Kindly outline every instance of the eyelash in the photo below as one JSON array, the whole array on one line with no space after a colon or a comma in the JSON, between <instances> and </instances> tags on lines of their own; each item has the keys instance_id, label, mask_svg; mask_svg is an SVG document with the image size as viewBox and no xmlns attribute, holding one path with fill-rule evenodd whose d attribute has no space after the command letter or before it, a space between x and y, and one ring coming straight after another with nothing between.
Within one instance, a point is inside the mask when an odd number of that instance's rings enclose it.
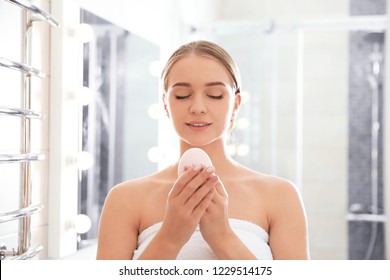
<instances>
[{"instance_id":1,"label":"eyelash","mask_svg":"<svg viewBox=\"0 0 390 280\"><path fill-rule=\"evenodd\" d=\"M219 100L224 98L224 96L222 95L217 96L213 96L209 95L210 98Z\"/></svg>"},{"instance_id":2,"label":"eyelash","mask_svg":"<svg viewBox=\"0 0 390 280\"><path fill-rule=\"evenodd\" d=\"M224 96L222 95L216 96L208 95L209 98L210 96L210 98L219 100L224 98ZM178 100L182 100L187 98L191 96L189 95L187 96L176 96L174 97Z\"/></svg>"},{"instance_id":3,"label":"eyelash","mask_svg":"<svg viewBox=\"0 0 390 280\"><path fill-rule=\"evenodd\" d=\"M186 96L175 96L176 99L179 100L185 99L189 97L190 95Z\"/></svg>"}]
</instances>

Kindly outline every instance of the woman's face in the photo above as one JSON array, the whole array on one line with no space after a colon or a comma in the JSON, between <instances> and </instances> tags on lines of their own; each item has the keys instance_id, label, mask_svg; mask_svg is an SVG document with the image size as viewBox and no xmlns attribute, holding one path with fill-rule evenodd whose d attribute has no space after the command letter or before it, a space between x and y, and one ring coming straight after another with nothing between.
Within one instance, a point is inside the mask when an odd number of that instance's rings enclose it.
<instances>
[{"instance_id":1,"label":"woman's face","mask_svg":"<svg viewBox=\"0 0 390 280\"><path fill-rule=\"evenodd\" d=\"M235 94L232 87L233 83L226 69L219 63L211 58L195 55L190 55L176 62L168 75L167 92L164 96L164 103L167 111L177 133L182 140L193 146L203 146L209 144L218 139L223 139L229 129L233 115L240 105L240 97L239 93Z\"/></svg>"}]
</instances>

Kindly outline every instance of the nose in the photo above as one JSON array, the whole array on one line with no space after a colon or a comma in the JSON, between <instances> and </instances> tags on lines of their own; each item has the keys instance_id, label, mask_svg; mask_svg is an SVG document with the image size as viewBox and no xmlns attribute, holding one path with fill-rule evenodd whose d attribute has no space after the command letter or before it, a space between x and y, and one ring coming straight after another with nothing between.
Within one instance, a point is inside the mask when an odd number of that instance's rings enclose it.
<instances>
[{"instance_id":1,"label":"nose","mask_svg":"<svg viewBox=\"0 0 390 280\"><path fill-rule=\"evenodd\" d=\"M205 103L205 101L202 96L194 96L194 97L190 106L190 110L189 108L191 114L203 114L207 113L207 107Z\"/></svg>"}]
</instances>

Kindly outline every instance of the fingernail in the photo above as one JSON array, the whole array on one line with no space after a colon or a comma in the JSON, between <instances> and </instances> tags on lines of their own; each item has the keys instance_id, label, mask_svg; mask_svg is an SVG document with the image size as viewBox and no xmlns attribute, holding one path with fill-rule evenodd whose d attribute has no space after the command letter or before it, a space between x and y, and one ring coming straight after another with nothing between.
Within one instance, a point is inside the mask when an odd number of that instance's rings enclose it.
<instances>
[{"instance_id":1,"label":"fingernail","mask_svg":"<svg viewBox=\"0 0 390 280\"><path fill-rule=\"evenodd\" d=\"M211 173L215 171L215 168L212 166L210 166L205 170L209 173Z\"/></svg>"},{"instance_id":2,"label":"fingernail","mask_svg":"<svg viewBox=\"0 0 390 280\"><path fill-rule=\"evenodd\" d=\"M209 180L212 182L214 182L218 180L218 177L216 176L212 176Z\"/></svg>"},{"instance_id":3,"label":"fingernail","mask_svg":"<svg viewBox=\"0 0 390 280\"><path fill-rule=\"evenodd\" d=\"M184 171L186 171L191 167L189 166L185 166L184 169Z\"/></svg>"},{"instance_id":4,"label":"fingernail","mask_svg":"<svg viewBox=\"0 0 390 280\"><path fill-rule=\"evenodd\" d=\"M194 167L194 171L198 172L199 171L201 170L201 165L197 165Z\"/></svg>"}]
</instances>

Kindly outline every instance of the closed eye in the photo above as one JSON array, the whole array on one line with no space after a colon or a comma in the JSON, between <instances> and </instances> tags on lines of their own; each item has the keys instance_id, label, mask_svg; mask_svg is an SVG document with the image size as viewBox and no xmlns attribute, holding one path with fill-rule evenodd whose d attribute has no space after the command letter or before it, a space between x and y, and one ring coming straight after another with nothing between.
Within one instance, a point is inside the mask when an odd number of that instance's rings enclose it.
<instances>
[{"instance_id":1,"label":"closed eye","mask_svg":"<svg viewBox=\"0 0 390 280\"><path fill-rule=\"evenodd\" d=\"M222 99L225 97L222 95L215 96L213 95L209 95L210 98L215 99Z\"/></svg>"},{"instance_id":2,"label":"closed eye","mask_svg":"<svg viewBox=\"0 0 390 280\"><path fill-rule=\"evenodd\" d=\"M185 99L191 96L189 95L182 96L176 95L175 94L175 98L178 100Z\"/></svg>"}]
</instances>

